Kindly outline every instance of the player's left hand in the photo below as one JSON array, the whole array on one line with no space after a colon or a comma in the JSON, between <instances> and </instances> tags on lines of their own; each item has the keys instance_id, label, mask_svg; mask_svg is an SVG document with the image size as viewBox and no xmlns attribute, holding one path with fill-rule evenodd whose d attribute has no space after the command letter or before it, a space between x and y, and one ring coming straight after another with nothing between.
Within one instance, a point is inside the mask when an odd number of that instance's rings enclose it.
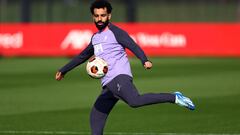
<instances>
[{"instance_id":1,"label":"player's left hand","mask_svg":"<svg viewBox=\"0 0 240 135\"><path fill-rule=\"evenodd\" d=\"M147 69L151 69L152 67L152 62L148 61L147 60L144 64L144 68Z\"/></svg>"}]
</instances>

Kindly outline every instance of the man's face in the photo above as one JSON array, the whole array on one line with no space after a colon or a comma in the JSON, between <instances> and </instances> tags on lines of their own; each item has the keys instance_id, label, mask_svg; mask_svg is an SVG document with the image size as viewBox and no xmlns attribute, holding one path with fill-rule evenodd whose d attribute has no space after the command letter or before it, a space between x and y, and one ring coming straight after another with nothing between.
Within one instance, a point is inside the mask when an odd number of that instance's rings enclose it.
<instances>
[{"instance_id":1,"label":"man's face","mask_svg":"<svg viewBox=\"0 0 240 135\"><path fill-rule=\"evenodd\" d=\"M107 12L107 8L95 8L94 10L93 19L96 26L99 30L103 30L108 24L110 19L111 19L111 14L108 14Z\"/></svg>"}]
</instances>

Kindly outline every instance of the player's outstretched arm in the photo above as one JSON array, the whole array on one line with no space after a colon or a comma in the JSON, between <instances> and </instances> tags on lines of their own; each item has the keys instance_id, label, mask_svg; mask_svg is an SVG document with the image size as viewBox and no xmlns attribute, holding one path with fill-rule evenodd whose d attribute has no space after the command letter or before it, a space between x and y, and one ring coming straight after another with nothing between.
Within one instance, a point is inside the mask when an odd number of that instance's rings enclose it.
<instances>
[{"instance_id":1,"label":"player's outstretched arm","mask_svg":"<svg viewBox=\"0 0 240 135\"><path fill-rule=\"evenodd\" d=\"M62 80L64 77L64 75L60 72L58 71L55 76L55 79L58 81Z\"/></svg>"},{"instance_id":2,"label":"player's outstretched arm","mask_svg":"<svg viewBox=\"0 0 240 135\"><path fill-rule=\"evenodd\" d=\"M152 67L152 62L150 61L146 61L144 64L144 68L147 69L151 69Z\"/></svg>"}]
</instances>

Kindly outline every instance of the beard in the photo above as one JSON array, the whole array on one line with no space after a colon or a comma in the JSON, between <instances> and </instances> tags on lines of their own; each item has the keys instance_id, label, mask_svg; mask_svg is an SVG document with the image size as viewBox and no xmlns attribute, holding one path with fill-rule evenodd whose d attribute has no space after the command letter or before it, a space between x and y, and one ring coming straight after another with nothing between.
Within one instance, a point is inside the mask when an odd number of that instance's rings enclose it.
<instances>
[{"instance_id":1,"label":"beard","mask_svg":"<svg viewBox=\"0 0 240 135\"><path fill-rule=\"evenodd\" d=\"M106 28L107 27L109 23L109 19L108 19L104 22L101 21L95 22L95 24L98 30L100 30L100 31ZM99 24L100 23L102 24Z\"/></svg>"}]
</instances>

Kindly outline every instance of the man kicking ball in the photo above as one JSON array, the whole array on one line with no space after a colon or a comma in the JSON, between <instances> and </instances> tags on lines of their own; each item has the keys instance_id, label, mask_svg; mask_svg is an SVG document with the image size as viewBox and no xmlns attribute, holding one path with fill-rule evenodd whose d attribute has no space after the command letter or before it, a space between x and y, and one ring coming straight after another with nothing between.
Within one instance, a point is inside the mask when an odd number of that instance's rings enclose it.
<instances>
[{"instance_id":1,"label":"man kicking ball","mask_svg":"<svg viewBox=\"0 0 240 135\"><path fill-rule=\"evenodd\" d=\"M92 135L103 135L103 130L108 116L114 106L118 101L118 100L122 100L130 106L134 108L152 104L163 103L175 103L188 109L193 110L195 109L195 107L191 100L179 92L171 93L148 93L140 95L133 83L133 79L129 61L127 55L125 51L126 48L132 52L139 58L143 65L145 69L152 69L152 62L148 60L148 59L143 51L132 39L127 32L118 27L111 23L110 23L112 7L108 1L102 0L97 0L91 4L90 10L92 14L94 22L99 31L93 35L89 44L79 55L74 58L67 64L59 70L56 74L56 80L60 80L63 79L64 75L72 69L88 60L88 59L94 55L103 59L108 63L108 71L106 75L101 79L102 89L101 93L97 99L92 109L90 116L90 120Z\"/></svg>"}]
</instances>

